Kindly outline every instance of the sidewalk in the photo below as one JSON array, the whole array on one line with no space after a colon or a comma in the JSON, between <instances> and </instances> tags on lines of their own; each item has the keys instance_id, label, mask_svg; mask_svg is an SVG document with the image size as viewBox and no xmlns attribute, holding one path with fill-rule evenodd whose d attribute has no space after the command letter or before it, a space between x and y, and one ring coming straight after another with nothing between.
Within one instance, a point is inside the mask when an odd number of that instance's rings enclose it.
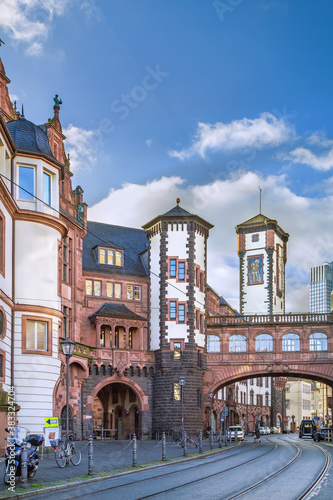
<instances>
[{"instance_id":1,"label":"sidewalk","mask_svg":"<svg viewBox=\"0 0 333 500\"><path fill-rule=\"evenodd\" d=\"M34 479L29 481L29 485L34 484L38 484L38 489L56 482L64 482L80 477L84 481L85 479L81 476L89 477L88 474L88 441L80 441L75 444L82 454L82 460L79 466L74 466L71 464L63 468L59 468L54 458L54 453L51 449L51 454L42 456L41 449L39 453L40 461L39 467L36 475ZM106 441L94 440L93 457L93 470L94 474L112 472L118 471L132 467L133 463L133 446L129 440L125 441ZM160 442L152 441L137 441L137 465L157 463L162 463L162 447ZM167 444L166 449L166 455L167 459L183 458L183 448L179 447L174 444ZM16 495L5 493L9 486L3 485L3 474L1 474L0 481L0 498L15 498L20 493L24 491L21 488L21 484L18 480L16 487ZM198 455L199 448L189 447L187 450L188 456ZM209 443L207 439L203 441L203 452L209 451ZM4 459L0 459L0 470L4 471ZM214 451L219 450L218 443L214 443Z\"/></svg>"}]
</instances>

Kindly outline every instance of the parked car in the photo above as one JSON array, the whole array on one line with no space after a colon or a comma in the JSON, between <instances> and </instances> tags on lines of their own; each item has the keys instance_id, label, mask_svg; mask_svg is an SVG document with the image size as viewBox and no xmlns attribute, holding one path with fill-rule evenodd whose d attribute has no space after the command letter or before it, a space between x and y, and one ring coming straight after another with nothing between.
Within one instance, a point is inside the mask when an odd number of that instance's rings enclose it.
<instances>
[{"instance_id":1,"label":"parked car","mask_svg":"<svg viewBox=\"0 0 333 500\"><path fill-rule=\"evenodd\" d=\"M259 427L259 431L261 435L266 435L267 431L266 433L266 427Z\"/></svg>"},{"instance_id":2,"label":"parked car","mask_svg":"<svg viewBox=\"0 0 333 500\"><path fill-rule=\"evenodd\" d=\"M244 436L245 434L243 428L240 426L230 426L228 430L228 439L231 440L244 440Z\"/></svg>"},{"instance_id":3,"label":"parked car","mask_svg":"<svg viewBox=\"0 0 333 500\"><path fill-rule=\"evenodd\" d=\"M276 427L271 427L270 430L271 434L278 434L279 432L278 428Z\"/></svg>"},{"instance_id":4,"label":"parked car","mask_svg":"<svg viewBox=\"0 0 333 500\"><path fill-rule=\"evenodd\" d=\"M318 430L313 433L313 439L318 442L322 440L332 442L333 427L323 427L322 428Z\"/></svg>"},{"instance_id":5,"label":"parked car","mask_svg":"<svg viewBox=\"0 0 333 500\"><path fill-rule=\"evenodd\" d=\"M271 433L271 431L269 427L265 426L264 428L265 428L267 436L268 435L272 434Z\"/></svg>"},{"instance_id":6,"label":"parked car","mask_svg":"<svg viewBox=\"0 0 333 500\"><path fill-rule=\"evenodd\" d=\"M316 431L316 427L312 419L303 419L301 422L299 429L299 438L308 437L313 437L313 436Z\"/></svg>"}]
</instances>

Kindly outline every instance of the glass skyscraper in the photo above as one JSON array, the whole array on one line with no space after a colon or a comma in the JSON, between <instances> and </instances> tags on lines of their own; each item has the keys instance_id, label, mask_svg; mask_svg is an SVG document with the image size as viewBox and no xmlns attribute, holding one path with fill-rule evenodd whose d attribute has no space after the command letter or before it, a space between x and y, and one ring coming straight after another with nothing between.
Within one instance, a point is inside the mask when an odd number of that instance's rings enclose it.
<instances>
[{"instance_id":1,"label":"glass skyscraper","mask_svg":"<svg viewBox=\"0 0 333 500\"><path fill-rule=\"evenodd\" d=\"M310 285L309 304L311 313L331 313L331 293L333 289L333 262L330 263L326 263L320 266L314 267L310 269Z\"/></svg>"}]
</instances>

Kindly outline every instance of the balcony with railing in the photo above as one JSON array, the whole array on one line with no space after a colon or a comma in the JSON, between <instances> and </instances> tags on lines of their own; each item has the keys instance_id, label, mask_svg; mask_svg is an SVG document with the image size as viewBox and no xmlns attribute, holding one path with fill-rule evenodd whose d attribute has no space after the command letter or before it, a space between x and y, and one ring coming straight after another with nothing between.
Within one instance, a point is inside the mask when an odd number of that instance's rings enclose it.
<instances>
[{"instance_id":1,"label":"balcony with railing","mask_svg":"<svg viewBox=\"0 0 333 500\"><path fill-rule=\"evenodd\" d=\"M207 316L207 326L244 325L265 325L288 324L318 324L333 323L333 315L326 313L321 314L303 313L292 313L288 314L266 315L260 315L260 314L241 316L224 316L220 315L216 316Z\"/></svg>"}]
</instances>

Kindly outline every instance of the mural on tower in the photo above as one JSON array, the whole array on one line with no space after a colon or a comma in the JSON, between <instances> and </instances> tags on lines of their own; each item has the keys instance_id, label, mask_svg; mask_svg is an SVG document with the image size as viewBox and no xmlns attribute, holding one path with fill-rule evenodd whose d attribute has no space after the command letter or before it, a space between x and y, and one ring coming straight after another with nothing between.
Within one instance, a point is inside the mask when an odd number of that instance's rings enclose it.
<instances>
[{"instance_id":1,"label":"mural on tower","mask_svg":"<svg viewBox=\"0 0 333 500\"><path fill-rule=\"evenodd\" d=\"M250 285L261 284L263 283L263 255L258 256L257 254L256 256L254 256L248 257L248 284Z\"/></svg>"}]
</instances>

